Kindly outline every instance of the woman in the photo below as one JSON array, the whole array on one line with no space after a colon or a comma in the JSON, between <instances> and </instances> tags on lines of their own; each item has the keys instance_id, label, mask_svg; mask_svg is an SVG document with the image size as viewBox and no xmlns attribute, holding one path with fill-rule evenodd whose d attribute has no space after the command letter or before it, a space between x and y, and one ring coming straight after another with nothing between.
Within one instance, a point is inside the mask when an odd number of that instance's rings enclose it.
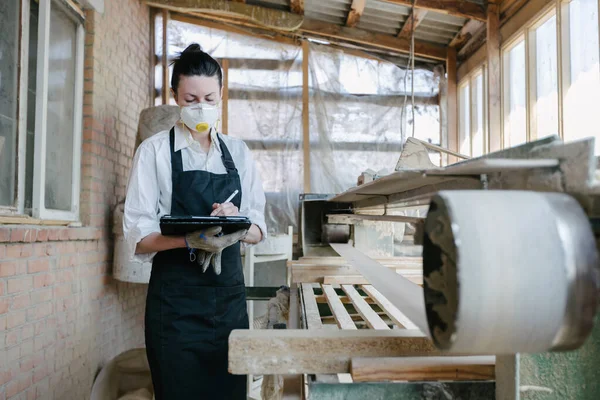
<instances>
[{"instance_id":1,"label":"woman","mask_svg":"<svg viewBox=\"0 0 600 400\"><path fill-rule=\"evenodd\" d=\"M228 374L228 337L232 329L248 329L248 320L239 241L253 245L264 239L266 232L264 217L265 196L249 149L242 141L218 134L216 130L222 95L222 71L218 63L193 43L174 61L171 85L173 95L181 110L181 121L168 131L161 132L144 141L137 150L128 186L124 217L124 232L133 257L141 261L152 259L152 270L146 303L145 332L147 353L157 400L216 399L246 399L246 377ZM160 235L159 219L164 214L178 215L247 216L254 223L249 230L220 236L218 228L178 237ZM221 203L237 191L231 202Z\"/></svg>"}]
</instances>

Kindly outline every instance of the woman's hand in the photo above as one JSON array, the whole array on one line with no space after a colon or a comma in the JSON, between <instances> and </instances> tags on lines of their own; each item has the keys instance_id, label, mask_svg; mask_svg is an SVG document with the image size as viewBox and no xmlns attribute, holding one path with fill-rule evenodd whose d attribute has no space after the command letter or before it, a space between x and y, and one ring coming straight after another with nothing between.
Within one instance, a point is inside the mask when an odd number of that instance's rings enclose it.
<instances>
[{"instance_id":1,"label":"woman's hand","mask_svg":"<svg viewBox=\"0 0 600 400\"><path fill-rule=\"evenodd\" d=\"M235 216L239 215L239 210L231 201L226 203L214 203L212 206L213 210L210 216Z\"/></svg>"}]
</instances>

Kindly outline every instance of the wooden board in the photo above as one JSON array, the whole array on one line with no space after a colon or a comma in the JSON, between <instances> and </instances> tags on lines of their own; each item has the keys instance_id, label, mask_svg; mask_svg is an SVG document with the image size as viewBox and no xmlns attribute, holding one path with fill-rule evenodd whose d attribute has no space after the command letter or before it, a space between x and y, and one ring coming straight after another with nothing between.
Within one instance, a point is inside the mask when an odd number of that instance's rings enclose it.
<instances>
[{"instance_id":1,"label":"wooden board","mask_svg":"<svg viewBox=\"0 0 600 400\"><path fill-rule=\"evenodd\" d=\"M404 313L425 334L429 334L429 330L426 315L424 299L423 288L411 282L405 278L376 262L348 244L331 244L332 248L345 258L376 288L394 305Z\"/></svg>"},{"instance_id":2,"label":"wooden board","mask_svg":"<svg viewBox=\"0 0 600 400\"><path fill-rule=\"evenodd\" d=\"M391 222L408 223L412 223L416 224L424 220L424 218L396 215L375 215L353 214L331 214L327 216L328 222L332 224L354 224L354 223L367 220L368 221L384 221Z\"/></svg>"},{"instance_id":3,"label":"wooden board","mask_svg":"<svg viewBox=\"0 0 600 400\"><path fill-rule=\"evenodd\" d=\"M351 362L351 374L354 382L395 381L432 381L443 380L448 381L471 380L495 380L495 356L475 356L473 357L411 357L353 358Z\"/></svg>"},{"instance_id":4,"label":"wooden board","mask_svg":"<svg viewBox=\"0 0 600 400\"><path fill-rule=\"evenodd\" d=\"M302 266L292 265L291 270L291 283L325 283L331 284L344 282L342 280L335 282L336 277L350 276L354 278L346 278L349 283L362 284L367 284L372 283L366 276L361 279L357 278L362 276L357 269L350 267L315 266ZM388 268L394 273L403 276L411 282L417 285L423 284L422 270L405 270L392 268ZM325 277L328 277L328 281L325 282Z\"/></svg>"},{"instance_id":5,"label":"wooden board","mask_svg":"<svg viewBox=\"0 0 600 400\"><path fill-rule=\"evenodd\" d=\"M374 300L377 305L383 309L393 322L400 327L407 329L418 329L418 327L396 307L392 304L376 289L371 285L365 285L361 287L369 297Z\"/></svg>"},{"instance_id":6,"label":"wooden board","mask_svg":"<svg viewBox=\"0 0 600 400\"><path fill-rule=\"evenodd\" d=\"M354 323L352 318L347 311L339 297L331 285L322 285L323 290L325 297L335 319L337 324L340 329L358 329Z\"/></svg>"},{"instance_id":7,"label":"wooden board","mask_svg":"<svg viewBox=\"0 0 600 400\"><path fill-rule=\"evenodd\" d=\"M390 329L388 325L375 312L371 307L356 290L352 285L342 285L342 288L347 295L352 301L355 308L363 318L371 329L382 330L386 330Z\"/></svg>"},{"instance_id":8,"label":"wooden board","mask_svg":"<svg viewBox=\"0 0 600 400\"><path fill-rule=\"evenodd\" d=\"M307 325L307 329L318 329L322 328L322 323L319 312L313 288L311 284L305 283L301 284L302 293L304 301L304 310L305 320Z\"/></svg>"},{"instance_id":9,"label":"wooden board","mask_svg":"<svg viewBox=\"0 0 600 400\"><path fill-rule=\"evenodd\" d=\"M385 266L393 266L397 268L405 266L409 269L420 268L422 267L422 257L382 257L373 259ZM342 257L314 257L306 256L301 258L298 260L290 261L289 264L300 265L333 265L346 266L350 265L347 260Z\"/></svg>"},{"instance_id":10,"label":"wooden board","mask_svg":"<svg viewBox=\"0 0 600 400\"><path fill-rule=\"evenodd\" d=\"M333 374L350 372L350 363L352 358L361 357L395 357L440 355L430 340L419 331L411 330L338 330L320 329L318 330L233 330L229 338L229 369L232 374L295 374L299 373L316 374Z\"/></svg>"}]
</instances>

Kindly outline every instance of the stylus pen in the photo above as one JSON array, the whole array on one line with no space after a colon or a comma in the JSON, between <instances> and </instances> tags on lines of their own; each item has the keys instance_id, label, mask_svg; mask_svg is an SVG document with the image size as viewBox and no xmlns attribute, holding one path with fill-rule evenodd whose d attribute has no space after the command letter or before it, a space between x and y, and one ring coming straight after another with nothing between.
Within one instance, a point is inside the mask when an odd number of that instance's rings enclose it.
<instances>
[{"instance_id":1,"label":"stylus pen","mask_svg":"<svg viewBox=\"0 0 600 400\"><path fill-rule=\"evenodd\" d=\"M231 201L238 193L240 191L236 190L222 203L227 203Z\"/></svg>"}]
</instances>

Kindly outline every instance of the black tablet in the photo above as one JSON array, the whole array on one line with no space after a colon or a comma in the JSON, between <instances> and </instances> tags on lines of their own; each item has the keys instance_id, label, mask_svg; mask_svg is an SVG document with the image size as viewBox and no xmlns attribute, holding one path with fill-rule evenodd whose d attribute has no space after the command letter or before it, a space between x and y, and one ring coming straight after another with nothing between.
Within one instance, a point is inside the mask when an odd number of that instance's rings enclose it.
<instances>
[{"instance_id":1,"label":"black tablet","mask_svg":"<svg viewBox=\"0 0 600 400\"><path fill-rule=\"evenodd\" d=\"M223 234L233 233L240 230L249 229L251 225L251 221L247 217L239 216L221 216L209 217L199 216L175 216L165 215L160 220L160 227L162 235L183 235L195 231L217 226L221 226Z\"/></svg>"}]
</instances>

